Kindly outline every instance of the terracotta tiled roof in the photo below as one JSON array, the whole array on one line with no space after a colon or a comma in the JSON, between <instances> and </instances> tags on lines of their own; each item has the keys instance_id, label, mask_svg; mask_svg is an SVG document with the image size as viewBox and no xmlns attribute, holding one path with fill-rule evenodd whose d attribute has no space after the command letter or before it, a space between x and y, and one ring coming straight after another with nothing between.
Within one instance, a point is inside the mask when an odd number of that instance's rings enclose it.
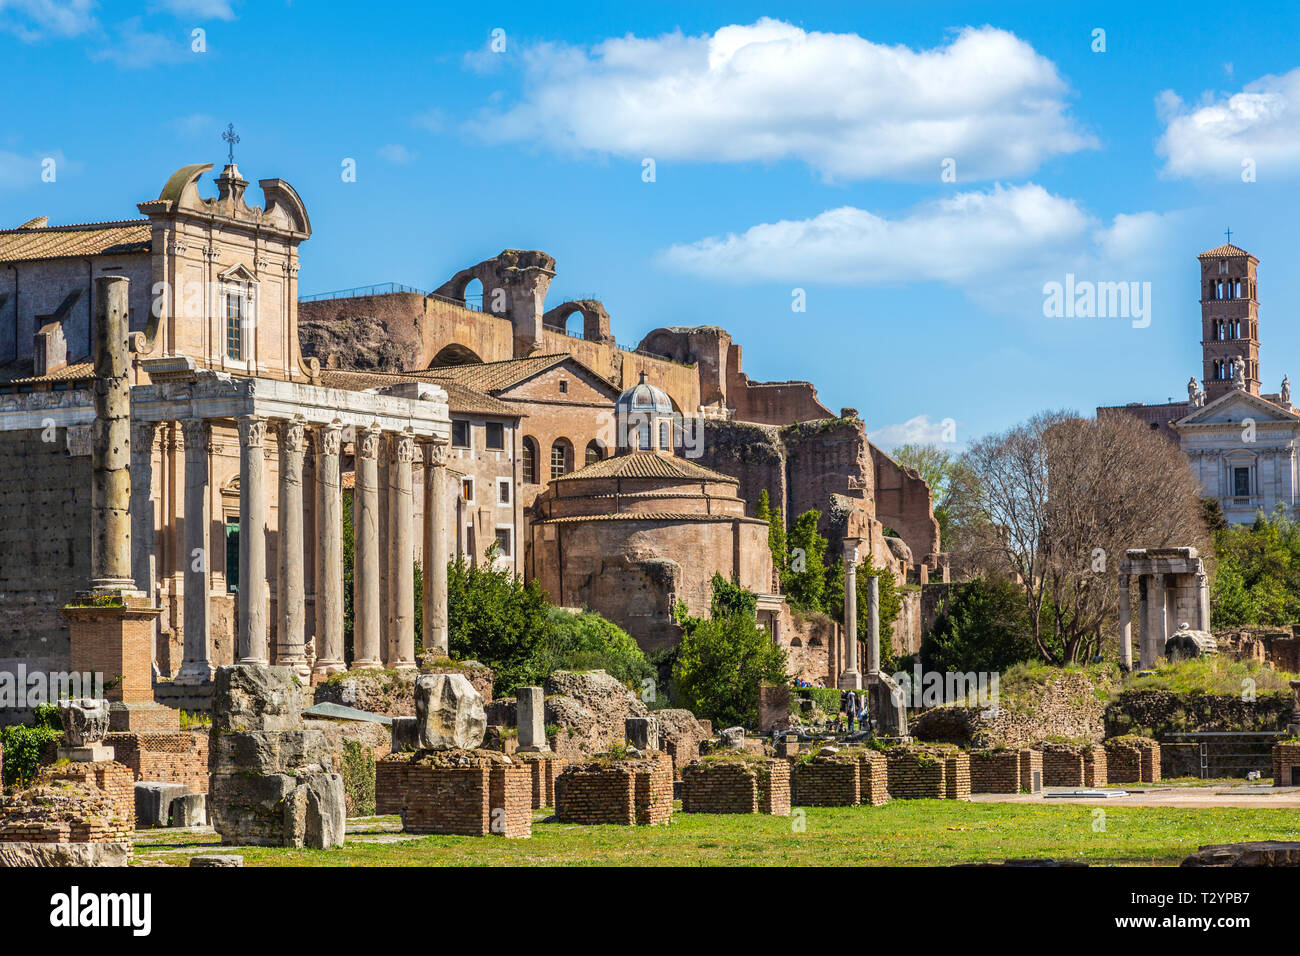
<instances>
[{"instance_id":1,"label":"terracotta tiled roof","mask_svg":"<svg viewBox=\"0 0 1300 956\"><path fill-rule=\"evenodd\" d=\"M568 354L555 354L492 362L440 367L427 370L424 374L439 380L452 381L473 388L489 392L507 388L554 366L570 358Z\"/></svg>"},{"instance_id":2,"label":"terracotta tiled roof","mask_svg":"<svg viewBox=\"0 0 1300 956\"><path fill-rule=\"evenodd\" d=\"M553 480L558 481L592 478L630 478L637 479L654 478L719 481L737 484L737 479L711 470L682 458L641 451L612 457L591 464Z\"/></svg>"},{"instance_id":3,"label":"terracotta tiled roof","mask_svg":"<svg viewBox=\"0 0 1300 956\"><path fill-rule=\"evenodd\" d=\"M523 417L517 409L487 394L454 382L442 380L420 372L406 373L367 372L326 369L321 372L322 384L327 387L359 391L413 381L423 381L438 385L448 393L449 411L455 412L517 418Z\"/></svg>"},{"instance_id":4,"label":"terracotta tiled roof","mask_svg":"<svg viewBox=\"0 0 1300 956\"><path fill-rule=\"evenodd\" d=\"M1200 254L1197 258L1214 257L1222 258L1233 257L1250 256L1250 253L1232 244L1225 244Z\"/></svg>"},{"instance_id":5,"label":"terracotta tiled roof","mask_svg":"<svg viewBox=\"0 0 1300 956\"><path fill-rule=\"evenodd\" d=\"M151 227L148 219L45 227L0 230L0 262L30 261L57 258L148 252L151 248Z\"/></svg>"},{"instance_id":6,"label":"terracotta tiled roof","mask_svg":"<svg viewBox=\"0 0 1300 956\"><path fill-rule=\"evenodd\" d=\"M91 380L94 376L93 364L89 362L72 363L43 376L32 376L32 366L29 359L19 363L8 363L0 368L0 384L9 385L29 385L58 382Z\"/></svg>"}]
</instances>

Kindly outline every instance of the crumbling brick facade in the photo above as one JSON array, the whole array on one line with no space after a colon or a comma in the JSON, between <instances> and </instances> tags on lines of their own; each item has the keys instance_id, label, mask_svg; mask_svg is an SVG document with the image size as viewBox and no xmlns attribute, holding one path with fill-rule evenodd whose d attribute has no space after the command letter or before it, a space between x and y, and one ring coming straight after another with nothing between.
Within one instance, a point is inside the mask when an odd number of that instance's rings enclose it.
<instances>
[{"instance_id":1,"label":"crumbling brick facade","mask_svg":"<svg viewBox=\"0 0 1300 956\"><path fill-rule=\"evenodd\" d=\"M110 733L103 742L114 748L116 761L130 768L136 780L174 783L186 786L193 793L207 793L209 785L208 751L209 747L209 733L205 732L174 731L168 732Z\"/></svg>"},{"instance_id":2,"label":"crumbling brick facade","mask_svg":"<svg viewBox=\"0 0 1300 956\"><path fill-rule=\"evenodd\" d=\"M554 754L540 753L514 753L514 759L523 763L528 768L531 784L531 801L533 810L544 807L555 807L555 781L568 763L564 759Z\"/></svg>"},{"instance_id":3,"label":"crumbling brick facade","mask_svg":"<svg viewBox=\"0 0 1300 956\"><path fill-rule=\"evenodd\" d=\"M859 758L860 803L864 805L878 806L889 801L888 778L888 762L885 754L875 751L866 751Z\"/></svg>"},{"instance_id":4,"label":"crumbling brick facade","mask_svg":"<svg viewBox=\"0 0 1300 956\"><path fill-rule=\"evenodd\" d=\"M1106 755L1106 773L1108 781L1112 783L1153 783L1161 780L1160 744L1152 738L1133 736L1108 739L1104 744Z\"/></svg>"},{"instance_id":5,"label":"crumbling brick facade","mask_svg":"<svg viewBox=\"0 0 1300 956\"><path fill-rule=\"evenodd\" d=\"M567 767L555 781L555 807L557 820L564 823L588 824L655 825L667 823L672 813L673 784L670 758L662 753L643 758L615 760L599 759Z\"/></svg>"},{"instance_id":6,"label":"crumbling brick facade","mask_svg":"<svg viewBox=\"0 0 1300 956\"><path fill-rule=\"evenodd\" d=\"M1300 786L1300 743L1281 743L1275 745L1272 752L1273 774L1273 786Z\"/></svg>"},{"instance_id":7,"label":"crumbling brick facade","mask_svg":"<svg viewBox=\"0 0 1300 956\"><path fill-rule=\"evenodd\" d=\"M1019 751L1003 750L992 750L988 751L974 751L970 755L971 793L1019 793L1021 788L1020 755Z\"/></svg>"},{"instance_id":8,"label":"crumbling brick facade","mask_svg":"<svg viewBox=\"0 0 1300 956\"><path fill-rule=\"evenodd\" d=\"M899 746L888 748L885 753L888 764L888 789L890 797L902 799L968 799L971 793L970 755L963 751L935 748Z\"/></svg>"},{"instance_id":9,"label":"crumbling brick facade","mask_svg":"<svg viewBox=\"0 0 1300 956\"><path fill-rule=\"evenodd\" d=\"M1104 746L1047 742L1042 745L1043 755L1043 786L1060 787L1104 787L1108 783L1106 750Z\"/></svg>"},{"instance_id":10,"label":"crumbling brick facade","mask_svg":"<svg viewBox=\"0 0 1300 956\"><path fill-rule=\"evenodd\" d=\"M684 769L682 775L682 811L689 813L723 813L789 815L791 803L790 763L783 759L749 759L738 756L697 760Z\"/></svg>"},{"instance_id":11,"label":"crumbling brick facade","mask_svg":"<svg viewBox=\"0 0 1300 956\"><path fill-rule=\"evenodd\" d=\"M853 806L861 803L861 772L856 755L826 755L818 755L796 763L791 776L792 788L792 804L798 806Z\"/></svg>"},{"instance_id":12,"label":"crumbling brick facade","mask_svg":"<svg viewBox=\"0 0 1300 956\"><path fill-rule=\"evenodd\" d=\"M108 844L116 846L121 863L131 860L135 815L134 780L130 770L114 761L74 762L41 769L32 787L19 793L0 798L0 844L65 845L85 845ZM0 848L0 859L8 859L10 853ZM92 858L83 855L80 860L85 863ZM39 856L39 851L32 851L29 856Z\"/></svg>"},{"instance_id":13,"label":"crumbling brick facade","mask_svg":"<svg viewBox=\"0 0 1300 956\"><path fill-rule=\"evenodd\" d=\"M390 754L377 764L376 802L379 813L400 813L405 833L526 838L530 836L533 804L532 772L525 766L486 751L427 752Z\"/></svg>"}]
</instances>

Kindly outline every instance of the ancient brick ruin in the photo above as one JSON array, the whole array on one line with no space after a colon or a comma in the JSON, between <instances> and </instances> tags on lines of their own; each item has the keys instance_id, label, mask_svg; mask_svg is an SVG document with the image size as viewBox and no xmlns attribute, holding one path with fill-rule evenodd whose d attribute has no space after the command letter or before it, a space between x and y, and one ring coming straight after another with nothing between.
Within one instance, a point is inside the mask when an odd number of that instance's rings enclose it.
<instances>
[{"instance_id":1,"label":"ancient brick ruin","mask_svg":"<svg viewBox=\"0 0 1300 956\"><path fill-rule=\"evenodd\" d=\"M787 760L776 758L760 758L738 752L721 754L694 761L682 770L682 813L707 813L789 815L791 805L790 766Z\"/></svg>"},{"instance_id":2,"label":"ancient brick ruin","mask_svg":"<svg viewBox=\"0 0 1300 956\"><path fill-rule=\"evenodd\" d=\"M1108 782L1106 749L1099 744L1079 744L1055 742L1046 742L1042 745L1043 757L1043 781L1045 786L1056 787L1105 787Z\"/></svg>"},{"instance_id":3,"label":"ancient brick ruin","mask_svg":"<svg viewBox=\"0 0 1300 956\"><path fill-rule=\"evenodd\" d=\"M1126 736L1107 739L1103 744L1106 755L1106 777L1108 783L1154 783L1161 780L1161 767L1160 744L1152 738L1137 736Z\"/></svg>"},{"instance_id":4,"label":"ancient brick ruin","mask_svg":"<svg viewBox=\"0 0 1300 956\"><path fill-rule=\"evenodd\" d=\"M632 757L612 754L571 765L562 772L555 782L555 815L558 822L583 824L658 825L667 823L673 811L672 760L661 751Z\"/></svg>"}]
</instances>

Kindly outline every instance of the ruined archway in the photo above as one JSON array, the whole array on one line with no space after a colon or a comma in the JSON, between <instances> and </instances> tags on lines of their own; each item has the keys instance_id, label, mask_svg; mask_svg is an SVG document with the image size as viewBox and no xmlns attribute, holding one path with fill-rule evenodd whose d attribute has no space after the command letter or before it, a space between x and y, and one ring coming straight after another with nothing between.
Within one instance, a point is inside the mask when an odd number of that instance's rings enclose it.
<instances>
[{"instance_id":1,"label":"ruined archway","mask_svg":"<svg viewBox=\"0 0 1300 956\"><path fill-rule=\"evenodd\" d=\"M429 368L475 364L480 364L484 361L474 350L464 345L453 343L445 346L438 352L429 364Z\"/></svg>"},{"instance_id":2,"label":"ruined archway","mask_svg":"<svg viewBox=\"0 0 1300 956\"><path fill-rule=\"evenodd\" d=\"M603 342L612 340L610 329L610 318L602 303L594 299L569 300L544 313L542 317L543 326L550 330L568 334L567 329L568 321L574 313L582 313L582 338L589 341Z\"/></svg>"}]
</instances>

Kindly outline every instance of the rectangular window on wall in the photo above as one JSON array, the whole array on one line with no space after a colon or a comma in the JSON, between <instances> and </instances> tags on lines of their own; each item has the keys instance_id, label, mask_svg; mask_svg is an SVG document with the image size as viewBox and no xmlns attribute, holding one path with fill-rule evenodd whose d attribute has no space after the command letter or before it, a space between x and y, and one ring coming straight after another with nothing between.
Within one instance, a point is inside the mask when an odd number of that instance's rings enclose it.
<instances>
[{"instance_id":1,"label":"rectangular window on wall","mask_svg":"<svg viewBox=\"0 0 1300 956\"><path fill-rule=\"evenodd\" d=\"M490 450L503 450L505 446L504 431L504 424L497 422L488 422L485 427L485 447Z\"/></svg>"},{"instance_id":2,"label":"rectangular window on wall","mask_svg":"<svg viewBox=\"0 0 1300 956\"><path fill-rule=\"evenodd\" d=\"M468 420L452 420L452 426L451 443L452 447L469 449L470 445L470 424Z\"/></svg>"},{"instance_id":3,"label":"rectangular window on wall","mask_svg":"<svg viewBox=\"0 0 1300 956\"><path fill-rule=\"evenodd\" d=\"M1234 470L1234 497L1248 497L1250 494L1250 469L1247 467L1236 467Z\"/></svg>"},{"instance_id":4,"label":"rectangular window on wall","mask_svg":"<svg viewBox=\"0 0 1300 956\"><path fill-rule=\"evenodd\" d=\"M502 505L509 505L511 502L511 490L512 484L510 479L506 478L502 478L497 480L498 494L498 502Z\"/></svg>"},{"instance_id":5,"label":"rectangular window on wall","mask_svg":"<svg viewBox=\"0 0 1300 956\"><path fill-rule=\"evenodd\" d=\"M474 482L472 478L466 478L462 480L462 497L466 503L473 503L475 499L474 496Z\"/></svg>"},{"instance_id":6,"label":"rectangular window on wall","mask_svg":"<svg viewBox=\"0 0 1300 956\"><path fill-rule=\"evenodd\" d=\"M243 360L243 342L242 337L244 318L244 301L242 295L235 293L227 293L225 297L226 305L226 349L227 357L233 360Z\"/></svg>"},{"instance_id":7,"label":"rectangular window on wall","mask_svg":"<svg viewBox=\"0 0 1300 956\"><path fill-rule=\"evenodd\" d=\"M495 540L501 551L502 555L508 557L512 554L511 543L512 538L511 533L511 529L507 527L498 527L495 532Z\"/></svg>"},{"instance_id":8,"label":"rectangular window on wall","mask_svg":"<svg viewBox=\"0 0 1300 956\"><path fill-rule=\"evenodd\" d=\"M232 521L228 519L226 523L226 587L228 593L236 593L239 589L239 549L240 527L238 521Z\"/></svg>"}]
</instances>

